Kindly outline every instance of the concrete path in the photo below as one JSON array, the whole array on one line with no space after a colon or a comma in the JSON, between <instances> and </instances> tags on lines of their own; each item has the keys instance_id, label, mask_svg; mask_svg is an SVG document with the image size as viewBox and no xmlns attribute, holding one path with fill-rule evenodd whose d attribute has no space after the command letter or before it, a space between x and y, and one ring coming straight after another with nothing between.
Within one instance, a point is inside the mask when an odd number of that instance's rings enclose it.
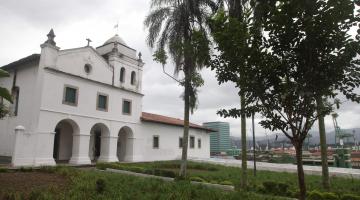
<instances>
[{"instance_id":1,"label":"concrete path","mask_svg":"<svg viewBox=\"0 0 360 200\"><path fill-rule=\"evenodd\" d=\"M297 166L293 164L282 164L272 163L260 162L256 162L258 170L262 170L280 172L285 172L296 173L297 171ZM360 169L337 168L333 167L329 167L329 170L330 176L336 176L343 177L360 179ZM209 163L214 164L218 164L226 166L239 167L241 167L241 160L229 159L214 158L211 158L207 159L191 159L192 161ZM321 166L308 166L304 165L304 168L305 174L316 175L321 175L321 170L322 172ZM253 162L248 160L247 165L248 163L248 168L252 169L253 167Z\"/></svg>"}]
</instances>

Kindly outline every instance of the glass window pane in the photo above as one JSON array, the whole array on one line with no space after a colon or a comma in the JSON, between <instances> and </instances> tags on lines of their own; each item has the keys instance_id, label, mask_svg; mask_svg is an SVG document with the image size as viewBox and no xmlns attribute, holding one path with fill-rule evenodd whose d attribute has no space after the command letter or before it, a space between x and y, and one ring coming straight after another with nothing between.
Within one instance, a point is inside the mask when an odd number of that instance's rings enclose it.
<instances>
[{"instance_id":1,"label":"glass window pane","mask_svg":"<svg viewBox=\"0 0 360 200\"><path fill-rule=\"evenodd\" d=\"M153 147L155 148L159 148L159 137L158 136L154 136L153 139Z\"/></svg>"},{"instance_id":2,"label":"glass window pane","mask_svg":"<svg viewBox=\"0 0 360 200\"><path fill-rule=\"evenodd\" d=\"M98 108L106 110L107 106L107 96L101 95L99 95L98 98Z\"/></svg>"},{"instance_id":3,"label":"glass window pane","mask_svg":"<svg viewBox=\"0 0 360 200\"><path fill-rule=\"evenodd\" d=\"M65 102L75 104L76 102L76 89L74 88L66 87L65 100Z\"/></svg>"},{"instance_id":4,"label":"glass window pane","mask_svg":"<svg viewBox=\"0 0 360 200\"><path fill-rule=\"evenodd\" d=\"M123 111L121 111L125 114L131 114L131 102L129 101L124 100L123 103Z\"/></svg>"},{"instance_id":5,"label":"glass window pane","mask_svg":"<svg viewBox=\"0 0 360 200\"><path fill-rule=\"evenodd\" d=\"M191 136L190 139L190 148L194 148L195 145L194 144L195 140L194 142L195 139L194 136Z\"/></svg>"}]
</instances>

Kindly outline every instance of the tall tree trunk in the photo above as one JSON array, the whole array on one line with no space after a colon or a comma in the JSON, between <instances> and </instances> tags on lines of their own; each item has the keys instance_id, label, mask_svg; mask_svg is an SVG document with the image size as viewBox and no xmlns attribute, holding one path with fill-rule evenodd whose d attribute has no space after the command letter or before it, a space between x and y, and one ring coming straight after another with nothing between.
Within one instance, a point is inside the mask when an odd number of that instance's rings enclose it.
<instances>
[{"instance_id":1,"label":"tall tree trunk","mask_svg":"<svg viewBox=\"0 0 360 200\"><path fill-rule=\"evenodd\" d=\"M246 118L245 114L241 114L241 133L242 157L242 166L241 171L242 169L242 175L241 184L242 188L246 188L247 186L247 152L246 133ZM244 109L245 107L245 96L242 92L240 95L240 101L241 99L240 105L241 103L241 109Z\"/></svg>"},{"instance_id":2,"label":"tall tree trunk","mask_svg":"<svg viewBox=\"0 0 360 200\"><path fill-rule=\"evenodd\" d=\"M306 190L305 179L303 166L302 159L302 142L301 144L298 140L296 144L294 144L296 153L297 168L298 176L298 182L300 191L299 200L305 200L306 198Z\"/></svg>"},{"instance_id":3,"label":"tall tree trunk","mask_svg":"<svg viewBox=\"0 0 360 200\"><path fill-rule=\"evenodd\" d=\"M189 130L189 114L190 106L189 98L190 82L190 76L188 67L185 67L185 83L184 102L184 129L183 136L182 155L180 171L179 175L181 179L185 179L187 174L187 154L188 150Z\"/></svg>"},{"instance_id":4,"label":"tall tree trunk","mask_svg":"<svg viewBox=\"0 0 360 200\"><path fill-rule=\"evenodd\" d=\"M328 167L327 151L326 134L324 121L324 117L325 116L321 115L318 120L319 124L320 144L321 150L322 170L322 184L324 188L324 189L329 190L330 188L329 174ZM317 102L318 108L318 112L319 114L324 107L323 103L323 99L320 97L319 96L316 100Z\"/></svg>"}]
</instances>

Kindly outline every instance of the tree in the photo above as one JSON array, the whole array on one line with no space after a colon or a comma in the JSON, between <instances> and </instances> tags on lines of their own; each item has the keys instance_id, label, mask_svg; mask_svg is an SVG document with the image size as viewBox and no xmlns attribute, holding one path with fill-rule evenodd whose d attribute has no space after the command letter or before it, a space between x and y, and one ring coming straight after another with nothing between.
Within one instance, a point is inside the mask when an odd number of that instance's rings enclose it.
<instances>
[{"instance_id":1,"label":"tree","mask_svg":"<svg viewBox=\"0 0 360 200\"><path fill-rule=\"evenodd\" d=\"M236 22L229 27L231 20L220 18L215 19L218 26L223 28L215 32L218 36L217 41L220 54L214 58L213 67L222 74L221 77L224 81L233 80L236 74L241 74L241 79L237 79L239 90L246 94L246 109L233 109L221 111L223 115L232 116L239 116L256 110L265 117L260 123L265 128L274 131L278 130L282 131L295 147L300 194L299 199L306 199L306 189L302 158L302 151L303 143L312 125L320 117L330 113L333 105L327 104L321 106L317 100L321 98L334 98L340 92L350 99L359 102L359 95L353 92L354 88L360 86L360 61L357 57L360 50L358 37L352 38L348 31L359 23L359 16L354 14L354 2L350 0L344 0L340 2L336 0L306 0L302 1L280 0L268 0L263 6L261 22L264 31L261 38L256 37L257 33L252 30L256 23ZM243 65L233 65L231 61L238 55L247 59ZM237 43L241 37L247 38L246 43ZM233 27L249 27L242 29Z\"/></svg>"},{"instance_id":2,"label":"tree","mask_svg":"<svg viewBox=\"0 0 360 200\"><path fill-rule=\"evenodd\" d=\"M13 102L12 99L12 97L8 90L5 88L0 87L0 97L4 99L5 99L11 103ZM0 119L4 117L8 114L8 110L6 106L2 103L0 103ZM9 77L9 73L1 69L0 70L0 78L7 77Z\"/></svg>"},{"instance_id":3,"label":"tree","mask_svg":"<svg viewBox=\"0 0 360 200\"><path fill-rule=\"evenodd\" d=\"M227 0L227 5L228 11L219 11L212 21L211 30L214 40L217 45L216 49L221 53L214 55L215 59L212 59L211 68L216 70L218 82L221 84L228 81L234 82L241 89L241 83L238 81L242 79L242 71L231 71L241 66L245 66L249 67L249 60L250 46L255 44L250 44L256 40L251 40L250 35L250 31L252 31L257 39L261 34L261 24L260 22L263 14L261 10L263 9L262 4L254 0ZM243 188L247 188L247 165L246 130L246 116L250 117L255 111L240 114L240 116L234 115L230 115L233 117L241 117L241 144L242 148L241 153L242 166L241 168L242 172L241 185ZM239 92L240 100L240 110L245 110L246 105L246 92L240 89ZM219 112L219 114L225 117L229 117L224 110Z\"/></svg>"},{"instance_id":4,"label":"tree","mask_svg":"<svg viewBox=\"0 0 360 200\"><path fill-rule=\"evenodd\" d=\"M217 9L217 4L208 0L151 0L151 10L144 22L145 27L148 28L148 33L147 42L150 47L155 49L154 60L164 65L167 63L168 53L175 64L175 75L182 71L185 78L179 82L184 88L184 94L182 95L184 100L184 124L183 143L181 165L179 176L186 179L187 157L189 130L189 114L196 104L196 96L197 92L196 88L202 84L202 80L200 74L196 71L202 68L209 60L209 42L207 32L207 25L206 21L212 12Z\"/></svg>"}]
</instances>

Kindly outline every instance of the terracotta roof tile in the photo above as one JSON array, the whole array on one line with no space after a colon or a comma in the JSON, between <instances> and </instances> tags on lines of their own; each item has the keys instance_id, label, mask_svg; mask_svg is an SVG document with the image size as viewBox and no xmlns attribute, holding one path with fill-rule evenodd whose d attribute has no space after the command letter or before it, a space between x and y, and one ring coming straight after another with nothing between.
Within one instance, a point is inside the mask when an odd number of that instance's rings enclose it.
<instances>
[{"instance_id":1,"label":"terracotta roof tile","mask_svg":"<svg viewBox=\"0 0 360 200\"><path fill-rule=\"evenodd\" d=\"M144 121L159 123L171 125L179 126L183 127L184 123L184 121L180 119L176 118L169 117L161 115L144 112L142 112L141 120ZM203 126L192 123L189 123L189 126L192 128L204 130L210 132L214 132L214 130L207 128L203 127Z\"/></svg>"}]
</instances>

